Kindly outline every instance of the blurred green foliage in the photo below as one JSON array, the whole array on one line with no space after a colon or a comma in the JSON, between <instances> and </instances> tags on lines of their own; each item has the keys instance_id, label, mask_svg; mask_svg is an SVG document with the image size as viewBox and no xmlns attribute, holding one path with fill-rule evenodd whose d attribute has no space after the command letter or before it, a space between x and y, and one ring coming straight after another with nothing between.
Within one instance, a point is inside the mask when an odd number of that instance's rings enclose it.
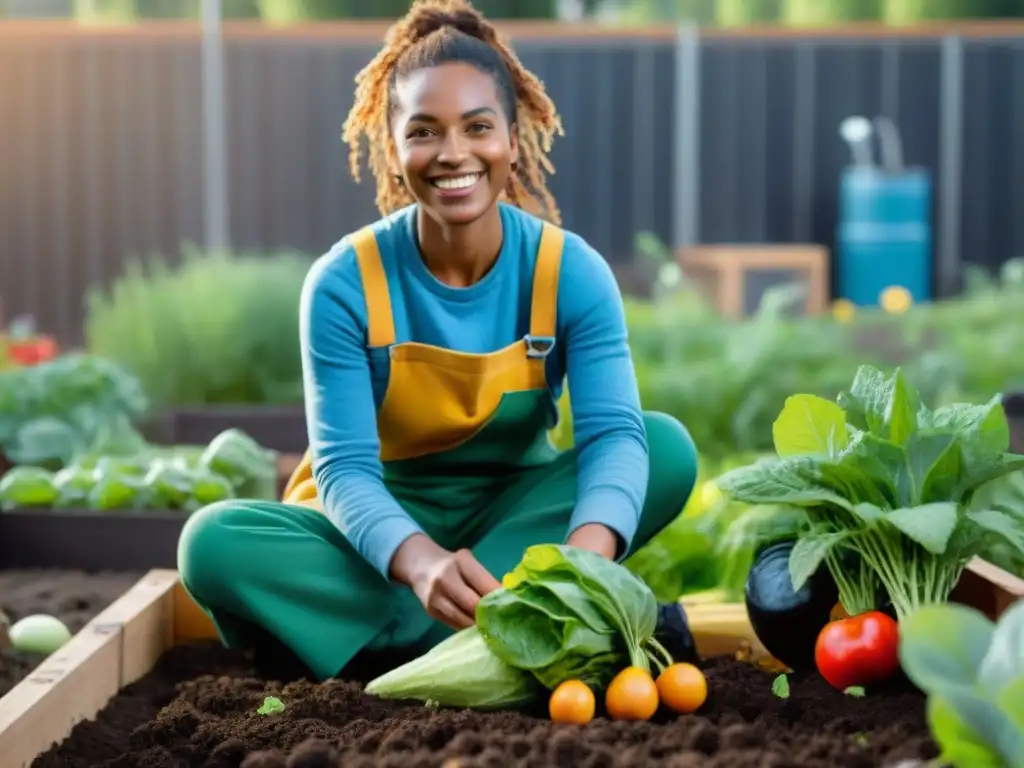
<instances>
[{"instance_id":1,"label":"blurred green foliage","mask_svg":"<svg viewBox=\"0 0 1024 768\"><path fill-rule=\"evenodd\" d=\"M411 0L221 0L222 13L225 18L261 18L269 23L282 24L341 19L392 19L403 15L411 6ZM201 0L74 0L74 13L76 18L85 23L123 23L141 19L198 18ZM473 5L490 19L552 19L557 17L558 0L474 0Z\"/></svg>"},{"instance_id":2,"label":"blurred green foliage","mask_svg":"<svg viewBox=\"0 0 1024 768\"><path fill-rule=\"evenodd\" d=\"M1024 16L1024 1L1020 0L625 0L617 4L624 20L636 23L688 20L704 25L735 26L776 23L794 26L820 26L863 21L881 21L892 24L911 24L930 20L1004 18Z\"/></svg>"},{"instance_id":3,"label":"blurred green foliage","mask_svg":"<svg viewBox=\"0 0 1024 768\"><path fill-rule=\"evenodd\" d=\"M302 285L312 260L294 253L263 256L228 253L206 253L186 247L181 262L173 265L164 259L131 262L109 288L93 290L87 298L86 339L89 351L122 366L140 380L155 406L302 402L301 356L299 349L299 307Z\"/></svg>"}]
</instances>

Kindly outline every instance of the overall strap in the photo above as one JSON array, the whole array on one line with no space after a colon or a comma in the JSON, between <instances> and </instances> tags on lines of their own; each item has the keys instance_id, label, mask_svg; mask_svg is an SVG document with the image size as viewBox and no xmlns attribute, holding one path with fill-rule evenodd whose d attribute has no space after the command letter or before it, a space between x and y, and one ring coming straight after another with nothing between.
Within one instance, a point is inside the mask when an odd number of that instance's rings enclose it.
<instances>
[{"instance_id":1,"label":"overall strap","mask_svg":"<svg viewBox=\"0 0 1024 768\"><path fill-rule=\"evenodd\" d=\"M539 245L535 268L531 307L529 347L531 356L545 357L555 345L559 275L564 242L564 231L560 228L544 221Z\"/></svg>"},{"instance_id":2,"label":"overall strap","mask_svg":"<svg viewBox=\"0 0 1024 768\"><path fill-rule=\"evenodd\" d=\"M376 237L371 227L364 227L350 238L355 250L363 285L367 311L368 343L369 347L386 347L395 343L395 329L387 280Z\"/></svg>"}]
</instances>

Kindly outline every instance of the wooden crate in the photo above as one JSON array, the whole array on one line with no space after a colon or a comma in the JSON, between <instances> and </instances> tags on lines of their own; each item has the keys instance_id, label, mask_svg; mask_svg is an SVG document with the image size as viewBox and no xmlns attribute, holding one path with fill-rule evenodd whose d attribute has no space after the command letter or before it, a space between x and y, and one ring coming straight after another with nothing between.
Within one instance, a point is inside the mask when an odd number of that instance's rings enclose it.
<instances>
[{"instance_id":1,"label":"wooden crate","mask_svg":"<svg viewBox=\"0 0 1024 768\"><path fill-rule=\"evenodd\" d=\"M806 288L803 314L817 314L825 312L829 306L830 288L829 250L825 247L811 244L788 244L782 245L758 244L754 245L707 245L681 248L677 255L678 263L688 278L697 283L719 312L728 317L737 318L752 315L756 310L765 291L774 286L795 282L803 284Z\"/></svg>"},{"instance_id":2,"label":"wooden crate","mask_svg":"<svg viewBox=\"0 0 1024 768\"><path fill-rule=\"evenodd\" d=\"M148 674L163 652L175 645L217 638L213 624L185 592L175 570L153 570L82 629L79 633L0 700L0 759L3 768L28 768L38 756L67 737L76 723L94 717L122 688ZM683 600L692 624L703 629L694 632L698 651L704 656L737 655L762 664L772 661L755 636L742 605ZM981 561L971 562L958 588L959 596L995 618L1017 599L1024 597L1024 581Z\"/></svg>"}]
</instances>

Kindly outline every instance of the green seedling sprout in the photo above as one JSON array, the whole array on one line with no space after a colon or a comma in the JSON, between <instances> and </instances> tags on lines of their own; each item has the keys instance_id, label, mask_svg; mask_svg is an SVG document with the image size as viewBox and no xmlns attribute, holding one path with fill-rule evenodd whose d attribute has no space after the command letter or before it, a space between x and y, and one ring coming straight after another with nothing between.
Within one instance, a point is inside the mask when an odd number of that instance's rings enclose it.
<instances>
[{"instance_id":1,"label":"green seedling sprout","mask_svg":"<svg viewBox=\"0 0 1024 768\"><path fill-rule=\"evenodd\" d=\"M844 692L847 695L856 698L861 698L865 696L865 689L860 686L852 686L845 689Z\"/></svg>"},{"instance_id":2,"label":"green seedling sprout","mask_svg":"<svg viewBox=\"0 0 1024 768\"><path fill-rule=\"evenodd\" d=\"M281 700L273 696L269 696L264 699L262 704L257 711L257 713L264 716L281 714L285 710L285 706Z\"/></svg>"},{"instance_id":3,"label":"green seedling sprout","mask_svg":"<svg viewBox=\"0 0 1024 768\"><path fill-rule=\"evenodd\" d=\"M786 674L779 674L773 681L771 689L774 695L782 699L788 699L790 694L790 687L788 677Z\"/></svg>"}]
</instances>

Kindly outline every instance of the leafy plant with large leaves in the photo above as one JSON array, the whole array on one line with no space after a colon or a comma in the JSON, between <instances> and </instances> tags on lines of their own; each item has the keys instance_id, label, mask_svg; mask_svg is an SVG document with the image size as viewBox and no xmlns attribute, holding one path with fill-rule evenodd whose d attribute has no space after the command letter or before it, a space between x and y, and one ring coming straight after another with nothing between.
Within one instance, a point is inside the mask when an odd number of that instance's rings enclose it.
<instances>
[{"instance_id":1,"label":"leafy plant with large leaves","mask_svg":"<svg viewBox=\"0 0 1024 768\"><path fill-rule=\"evenodd\" d=\"M973 506L975 492L987 483L1024 468L1024 456L1008 453L1009 431L999 396L982 405L960 403L929 409L898 368L890 377L872 366L861 366L850 388L832 402L810 394L790 396L772 429L777 456L720 476L717 484L734 499L755 504L776 504L802 508L808 524L793 549L789 565L795 588L802 586L824 561L837 582L844 607L851 615L875 608L883 589L901 619L921 606L945 601L969 559L983 551L994 536L1024 554L1024 520L1005 509Z\"/></svg>"},{"instance_id":2,"label":"leafy plant with large leaves","mask_svg":"<svg viewBox=\"0 0 1024 768\"><path fill-rule=\"evenodd\" d=\"M1024 768L1024 600L1019 600L994 623L974 608L953 604L928 606L909 616L901 625L900 661L909 678L928 695L927 714L931 730L942 751L941 764L962 768Z\"/></svg>"},{"instance_id":3,"label":"leafy plant with large leaves","mask_svg":"<svg viewBox=\"0 0 1024 768\"><path fill-rule=\"evenodd\" d=\"M502 588L483 597L477 609L477 624L491 651L507 664L529 671L550 690L565 680L579 679L601 689L624 667L630 665L645 669L661 670L673 660L653 636L657 621L657 601L648 586L624 567L589 551L558 545L536 545L529 548L518 566L503 578Z\"/></svg>"},{"instance_id":4,"label":"leafy plant with large leaves","mask_svg":"<svg viewBox=\"0 0 1024 768\"><path fill-rule=\"evenodd\" d=\"M653 636L657 625L657 601L647 585L621 565L594 553L560 545L536 545L527 549L520 563L502 579L502 587L486 595L477 606L475 626L462 630L424 655L368 683L366 692L386 698L408 698L433 701L443 705L491 708L525 703L569 679L581 680L598 689L605 688L619 671L630 665L660 671L674 660Z\"/></svg>"},{"instance_id":5,"label":"leafy plant with large leaves","mask_svg":"<svg viewBox=\"0 0 1024 768\"><path fill-rule=\"evenodd\" d=\"M148 403L140 382L120 367L106 359L89 355L74 354L62 356L44 364L0 372L0 452L13 464L60 469L79 456L91 451L102 450L113 452L131 451L143 443L133 425L147 411Z\"/></svg>"}]
</instances>

